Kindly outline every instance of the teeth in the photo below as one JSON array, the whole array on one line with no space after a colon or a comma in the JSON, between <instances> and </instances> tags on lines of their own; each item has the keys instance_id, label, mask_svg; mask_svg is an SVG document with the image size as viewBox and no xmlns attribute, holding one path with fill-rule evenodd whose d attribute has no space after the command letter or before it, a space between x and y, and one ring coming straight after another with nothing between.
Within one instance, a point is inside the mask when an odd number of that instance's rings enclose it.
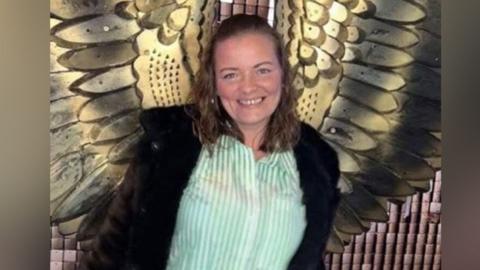
<instances>
[{"instance_id":1,"label":"teeth","mask_svg":"<svg viewBox=\"0 0 480 270\"><path fill-rule=\"evenodd\" d=\"M252 105L260 103L263 99L261 98L257 98L257 99L241 100L239 100L239 103L243 105Z\"/></svg>"}]
</instances>

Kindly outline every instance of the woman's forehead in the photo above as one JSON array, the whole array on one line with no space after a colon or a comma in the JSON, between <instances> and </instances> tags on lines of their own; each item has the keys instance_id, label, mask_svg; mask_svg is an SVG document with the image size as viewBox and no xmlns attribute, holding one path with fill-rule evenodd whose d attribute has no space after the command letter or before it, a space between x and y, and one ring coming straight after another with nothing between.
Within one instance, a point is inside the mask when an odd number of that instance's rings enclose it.
<instances>
[{"instance_id":1,"label":"woman's forehead","mask_svg":"<svg viewBox=\"0 0 480 270\"><path fill-rule=\"evenodd\" d=\"M240 41L250 42L251 41L261 42L263 44L268 44L272 47L275 47L275 43L273 38L270 34L260 31L249 30L249 31L239 33L223 38L217 42L216 46L214 47L218 48L220 44L235 44L239 42Z\"/></svg>"},{"instance_id":2,"label":"woman's forehead","mask_svg":"<svg viewBox=\"0 0 480 270\"><path fill-rule=\"evenodd\" d=\"M214 61L218 64L229 63L238 61L242 62L269 61L274 61L279 62L279 59L277 59L276 50L274 42L270 36L266 34L253 32L254 33L247 33L233 36L218 42L215 47L214 56Z\"/></svg>"}]
</instances>

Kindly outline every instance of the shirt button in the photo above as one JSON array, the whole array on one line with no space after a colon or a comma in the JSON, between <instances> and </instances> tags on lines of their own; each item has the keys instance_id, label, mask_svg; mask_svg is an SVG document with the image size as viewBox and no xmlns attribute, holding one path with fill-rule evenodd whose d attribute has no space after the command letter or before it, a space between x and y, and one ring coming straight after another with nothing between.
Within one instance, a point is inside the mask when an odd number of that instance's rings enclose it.
<instances>
[{"instance_id":1,"label":"shirt button","mask_svg":"<svg viewBox=\"0 0 480 270\"><path fill-rule=\"evenodd\" d=\"M151 147L154 152L156 152L160 150L161 148L160 143L155 141L154 141L152 142L151 143Z\"/></svg>"}]
</instances>

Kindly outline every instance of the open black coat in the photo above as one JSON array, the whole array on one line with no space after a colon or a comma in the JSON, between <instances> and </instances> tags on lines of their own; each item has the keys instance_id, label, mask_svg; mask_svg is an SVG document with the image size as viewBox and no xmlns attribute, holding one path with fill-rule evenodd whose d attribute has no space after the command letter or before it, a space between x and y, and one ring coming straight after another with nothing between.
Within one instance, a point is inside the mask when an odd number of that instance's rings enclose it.
<instances>
[{"instance_id":1,"label":"open black coat","mask_svg":"<svg viewBox=\"0 0 480 270\"><path fill-rule=\"evenodd\" d=\"M146 133L139 145L137 155L127 171L125 178L115 198L110 205L106 219L94 243L93 249L88 255L83 265L84 269L165 269L181 196L199 156L201 145L198 139L193 135L191 119L187 116L183 107L148 109L141 114L140 121ZM324 270L323 256L339 198L339 192L336 187L339 175L338 160L335 151L321 139L320 135L311 127L302 122L300 140L293 148L300 177L300 183L303 193L303 202L306 207L306 216L307 224L302 241L289 265L288 270Z\"/></svg>"}]
</instances>

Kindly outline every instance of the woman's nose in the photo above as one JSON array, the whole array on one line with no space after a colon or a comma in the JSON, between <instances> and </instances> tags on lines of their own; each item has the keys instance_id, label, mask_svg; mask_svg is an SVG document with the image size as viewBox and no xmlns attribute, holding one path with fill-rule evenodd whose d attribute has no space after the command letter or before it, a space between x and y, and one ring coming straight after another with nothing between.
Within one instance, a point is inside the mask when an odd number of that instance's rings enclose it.
<instances>
[{"instance_id":1,"label":"woman's nose","mask_svg":"<svg viewBox=\"0 0 480 270\"><path fill-rule=\"evenodd\" d=\"M242 82L242 86L241 88L244 93L248 93L251 92L256 89L256 80L254 74L246 74L243 79Z\"/></svg>"}]
</instances>

